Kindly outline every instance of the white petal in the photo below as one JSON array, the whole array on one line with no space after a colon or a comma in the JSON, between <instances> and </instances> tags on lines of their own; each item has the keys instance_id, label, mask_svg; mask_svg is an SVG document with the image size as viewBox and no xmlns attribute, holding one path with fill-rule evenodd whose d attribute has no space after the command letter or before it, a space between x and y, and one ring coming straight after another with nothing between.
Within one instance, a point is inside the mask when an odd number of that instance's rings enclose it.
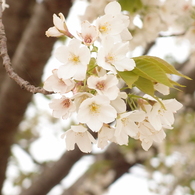
<instances>
[{"instance_id":1,"label":"white petal","mask_svg":"<svg viewBox=\"0 0 195 195\"><path fill-rule=\"evenodd\" d=\"M121 11L121 7L119 3L115 1L114 2L110 2L109 5L108 3L104 10L105 14L109 14L114 15L115 13L115 15L120 13Z\"/></svg>"},{"instance_id":2,"label":"white petal","mask_svg":"<svg viewBox=\"0 0 195 195\"><path fill-rule=\"evenodd\" d=\"M89 121L88 120L87 125L92 131L97 132L102 128L103 124L104 123L96 119L96 117L92 118L92 116Z\"/></svg>"},{"instance_id":3,"label":"white petal","mask_svg":"<svg viewBox=\"0 0 195 195\"><path fill-rule=\"evenodd\" d=\"M118 97L119 98L115 98L117 99L111 101L111 105L114 107L117 112L118 113L122 113L126 111L126 103L125 103L123 99L122 101L122 99Z\"/></svg>"},{"instance_id":4,"label":"white petal","mask_svg":"<svg viewBox=\"0 0 195 195\"><path fill-rule=\"evenodd\" d=\"M55 14L53 14L53 22L56 28L60 30L61 31L65 31L64 26L64 21Z\"/></svg>"},{"instance_id":5,"label":"white petal","mask_svg":"<svg viewBox=\"0 0 195 195\"><path fill-rule=\"evenodd\" d=\"M143 149L146 151L148 151L148 150L152 145L153 141L152 143L152 140L151 140L147 142L143 141L142 142L141 144Z\"/></svg>"},{"instance_id":6,"label":"white petal","mask_svg":"<svg viewBox=\"0 0 195 195\"><path fill-rule=\"evenodd\" d=\"M81 151L87 153L91 152L92 148L92 144L90 139L89 138L87 133L89 132L84 132L86 133L78 134L76 136L76 142L78 146Z\"/></svg>"},{"instance_id":7,"label":"white petal","mask_svg":"<svg viewBox=\"0 0 195 195\"><path fill-rule=\"evenodd\" d=\"M65 133L66 138L65 136L66 149L69 150L74 150L75 146L76 139L75 138L75 134L71 129L69 130Z\"/></svg>"},{"instance_id":8,"label":"white petal","mask_svg":"<svg viewBox=\"0 0 195 195\"><path fill-rule=\"evenodd\" d=\"M68 60L68 54L69 52L67 46L61 46L59 47L55 50L54 55L56 58L57 59L61 62L66 64Z\"/></svg>"},{"instance_id":9,"label":"white petal","mask_svg":"<svg viewBox=\"0 0 195 195\"><path fill-rule=\"evenodd\" d=\"M46 36L49 37L59 37L64 35L64 34L60 32L55 28L57 27L50 27L45 33Z\"/></svg>"},{"instance_id":10,"label":"white petal","mask_svg":"<svg viewBox=\"0 0 195 195\"><path fill-rule=\"evenodd\" d=\"M58 77L64 79L71 79L69 78L73 77L74 73L75 73L73 68L71 66L63 65L59 67L58 72Z\"/></svg>"},{"instance_id":11,"label":"white petal","mask_svg":"<svg viewBox=\"0 0 195 195\"><path fill-rule=\"evenodd\" d=\"M86 129L83 125L72 125L71 128L74 132L79 133L77 132L82 132L83 133L87 131L87 127Z\"/></svg>"}]
</instances>

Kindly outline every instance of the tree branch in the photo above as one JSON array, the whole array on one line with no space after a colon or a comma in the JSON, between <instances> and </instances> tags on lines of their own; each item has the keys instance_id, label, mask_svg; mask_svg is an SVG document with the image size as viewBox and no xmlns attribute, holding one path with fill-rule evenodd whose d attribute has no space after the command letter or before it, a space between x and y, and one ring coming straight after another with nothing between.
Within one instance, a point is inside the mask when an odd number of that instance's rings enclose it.
<instances>
[{"instance_id":1,"label":"tree branch","mask_svg":"<svg viewBox=\"0 0 195 195\"><path fill-rule=\"evenodd\" d=\"M67 176L73 165L84 155L87 155L83 153L77 148L73 151L71 151L64 153L64 154L57 162L56 161L52 167L51 165L45 168L38 178L34 178L36 179L33 181L31 186L27 189L22 191L20 195L40 195L47 194L55 185L59 184L62 179L66 176Z\"/></svg>"},{"instance_id":2,"label":"tree branch","mask_svg":"<svg viewBox=\"0 0 195 195\"><path fill-rule=\"evenodd\" d=\"M122 152L123 148L117 145L112 143L104 153L99 154L95 155L95 163L71 186L67 189L65 189L62 195L70 195L85 194L96 195L103 194L108 188L111 184L112 184L124 174L129 172L129 169L135 165L140 163L142 164L156 154L157 152L156 148L152 147L150 151L152 152L145 152L140 146L139 148L133 147L133 151L129 151L130 154L131 152L131 160L130 160L124 156L126 155Z\"/></svg>"},{"instance_id":3,"label":"tree branch","mask_svg":"<svg viewBox=\"0 0 195 195\"><path fill-rule=\"evenodd\" d=\"M27 81L26 81L19 76L17 75L19 74L15 73L13 67L11 66L11 62L10 58L8 54L7 47L7 43L6 45L7 40L6 38L4 26L2 20L2 8L0 3L0 56L2 57L3 61L3 66L4 66L7 73L9 77L15 81L21 88L26 90L30 92L35 94L36 93L41 93L45 95L52 94L53 92L46 91L46 90L40 87L36 87L33 85L32 85Z\"/></svg>"},{"instance_id":4,"label":"tree branch","mask_svg":"<svg viewBox=\"0 0 195 195\"><path fill-rule=\"evenodd\" d=\"M166 35L160 34L159 33L159 37L165 38L168 37L177 37L185 35L186 32L182 32L184 33L178 33Z\"/></svg>"},{"instance_id":5,"label":"tree branch","mask_svg":"<svg viewBox=\"0 0 195 195\"><path fill-rule=\"evenodd\" d=\"M31 17L33 8L35 4L35 0L31 0L25 1L27 0L14 1L10 0L6 0L7 3L11 6L3 12L3 23L5 27L5 29L7 40L7 46L8 52L10 59L12 59L18 45L20 41L25 28L28 24L30 17ZM2 64L2 59L0 59L0 92L4 81L7 76L8 78L8 76Z\"/></svg>"}]
</instances>

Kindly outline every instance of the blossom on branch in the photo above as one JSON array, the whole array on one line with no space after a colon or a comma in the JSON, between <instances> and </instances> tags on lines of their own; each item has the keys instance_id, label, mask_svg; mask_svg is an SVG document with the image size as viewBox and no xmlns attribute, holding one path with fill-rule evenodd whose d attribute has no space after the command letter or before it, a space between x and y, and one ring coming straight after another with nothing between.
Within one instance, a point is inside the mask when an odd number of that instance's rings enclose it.
<instances>
[{"instance_id":1,"label":"blossom on branch","mask_svg":"<svg viewBox=\"0 0 195 195\"><path fill-rule=\"evenodd\" d=\"M172 126L174 122L174 113L179 110L182 106L182 104L175 99L161 100L162 104L158 102L151 97L147 95L146 95L143 97L150 99L148 100L152 100L152 103L150 104L146 102L141 106L143 106L142 108L146 111L148 120L155 130L159 131L163 128L172 129ZM162 105L163 103L163 107Z\"/></svg>"},{"instance_id":2,"label":"blossom on branch","mask_svg":"<svg viewBox=\"0 0 195 195\"><path fill-rule=\"evenodd\" d=\"M132 36L128 29L129 22L129 17L122 14L121 11L121 7L119 3L115 1L113 1L106 6L104 11L105 13L106 14L102 16L98 18L97 17L96 23L97 29L98 29L100 34L100 38L103 39L107 36L113 36L113 38L117 38L115 39L120 41L125 40L129 40L133 37Z\"/></svg>"},{"instance_id":3,"label":"blossom on branch","mask_svg":"<svg viewBox=\"0 0 195 195\"><path fill-rule=\"evenodd\" d=\"M114 40L112 37L107 37L102 44L102 46L99 51L98 53L97 60L97 64L101 67L107 70L109 70L115 73L116 75L116 70L121 71L130 71L134 69L136 65L134 60L127 57L127 53L129 52L129 44L128 42L122 43L121 42L113 44Z\"/></svg>"},{"instance_id":4,"label":"blossom on branch","mask_svg":"<svg viewBox=\"0 0 195 195\"><path fill-rule=\"evenodd\" d=\"M59 99L54 99L49 105L53 111L52 115L57 118L68 119L75 111L79 125L74 125L62 135L65 139L67 150L73 150L76 143L82 152L91 152L92 148L92 143L96 143L96 141L90 133L91 130L97 135L97 147L104 149L110 142L114 142L120 145L127 145L129 142L129 138L140 139L143 149L147 151L152 146L153 142L162 142L166 135L164 129L171 129L174 122L174 113L183 106L175 99L162 100L156 96L156 90L163 95L168 95L170 92L170 87L181 86L168 76L173 74L187 78L177 71L169 64L155 57L149 56L145 56L130 58L130 50L138 45L145 46L153 41L159 35L159 31L167 28L169 23L162 19L161 13L143 10L147 6L140 8L142 10L139 14L142 27L136 26L130 19L130 13L126 12L122 12L120 4L116 1L112 1L105 6L104 15L98 17L91 23L85 20L81 24L81 30L77 33L78 39L66 33L69 33L64 16L60 13L59 16L53 15L54 26L46 32L46 36L60 36L65 35L71 38L67 45L61 46L54 51L54 56L63 64L57 69L53 70L53 74L45 81L44 86L45 90L57 92L63 96ZM148 4L158 10L163 9L161 5L153 1L143 0L143 6ZM141 93L136 95L132 89L137 86ZM69 98L63 95L70 91L72 96ZM129 29L135 34L133 40ZM139 96L142 92L149 95ZM135 14L132 18L136 18L136 9ZM105 3L97 1L99 4Z\"/></svg>"},{"instance_id":5,"label":"blossom on branch","mask_svg":"<svg viewBox=\"0 0 195 195\"><path fill-rule=\"evenodd\" d=\"M73 36L69 31L67 27L65 18L63 14L61 13L59 13L59 17L55 14L53 14L53 21L54 27L50 27L46 32L47 33L45 33L47 37L59 37L65 35L72 38Z\"/></svg>"},{"instance_id":6,"label":"blossom on branch","mask_svg":"<svg viewBox=\"0 0 195 195\"><path fill-rule=\"evenodd\" d=\"M60 78L58 77L57 72L59 70L55 69L51 72L54 74L49 77L48 77L44 83L44 84L43 88L48 91L52 91L63 94L68 92L72 90L74 88L75 84L75 82L74 81L70 79L66 79Z\"/></svg>"},{"instance_id":7,"label":"blossom on branch","mask_svg":"<svg viewBox=\"0 0 195 195\"><path fill-rule=\"evenodd\" d=\"M93 44L97 39L99 34L97 28L93 25L91 25L88 21L84 21L83 23L82 21L81 28L81 33L78 33L79 37L81 37L82 40L85 45L89 46Z\"/></svg>"},{"instance_id":8,"label":"blossom on branch","mask_svg":"<svg viewBox=\"0 0 195 195\"><path fill-rule=\"evenodd\" d=\"M89 98L83 101L80 106L78 113L78 120L79 122L87 124L88 127L93 131L98 132L102 127L104 122L105 123L110 123L114 121L117 115L116 110L110 105L110 101L106 96L98 95L91 98Z\"/></svg>"},{"instance_id":9,"label":"blossom on branch","mask_svg":"<svg viewBox=\"0 0 195 195\"><path fill-rule=\"evenodd\" d=\"M66 149L69 150L74 150L75 146L75 142L76 143L81 151L87 153L91 152L92 148L92 143L96 143L96 141L92 135L88 132L87 128L80 124L81 125L72 125L70 129L63 134L62 137L63 139L65 136Z\"/></svg>"},{"instance_id":10,"label":"blossom on branch","mask_svg":"<svg viewBox=\"0 0 195 195\"><path fill-rule=\"evenodd\" d=\"M115 142L115 138L114 133L115 133L115 129L110 126L106 124L103 124L103 125L99 132L98 133L98 142L97 144L98 148L104 149L109 143L110 142Z\"/></svg>"},{"instance_id":11,"label":"blossom on branch","mask_svg":"<svg viewBox=\"0 0 195 195\"><path fill-rule=\"evenodd\" d=\"M160 129L158 132L147 120L143 120L145 121L138 123L139 130L137 134L132 138L138 139L142 142L141 144L143 149L147 151L152 145L154 141L158 143L162 142L166 135L163 129Z\"/></svg>"},{"instance_id":12,"label":"blossom on branch","mask_svg":"<svg viewBox=\"0 0 195 195\"><path fill-rule=\"evenodd\" d=\"M120 115L116 122L116 130L115 135L118 144L123 145L123 144L127 145L128 141L128 136L134 137L137 133L138 133L139 129L137 125L137 123L143 121L145 118L145 114L143 111L139 111L137 110L135 111L127 112Z\"/></svg>"},{"instance_id":13,"label":"blossom on branch","mask_svg":"<svg viewBox=\"0 0 195 195\"><path fill-rule=\"evenodd\" d=\"M61 62L65 64L61 66L60 66L58 70L58 76L59 78L68 79L73 77L75 79L80 81L85 79L86 75L87 66L90 60L90 53L89 49L85 46L81 44L81 42L77 39L72 39L69 44L68 46L62 46L58 48L57 49L54 54L54 56Z\"/></svg>"},{"instance_id":14,"label":"blossom on branch","mask_svg":"<svg viewBox=\"0 0 195 195\"><path fill-rule=\"evenodd\" d=\"M51 103L49 105L51 109L53 109L52 115L56 118L59 118L66 119L70 117L72 113L76 111L76 107L74 103L71 100L71 99L64 96L63 96L59 99L53 99Z\"/></svg>"},{"instance_id":15,"label":"blossom on branch","mask_svg":"<svg viewBox=\"0 0 195 195\"><path fill-rule=\"evenodd\" d=\"M88 78L87 83L88 87L92 89L95 89L99 95L104 95L110 99L111 100L112 100L116 99L119 93L119 88L117 87L118 81L118 80L115 75L109 75L105 74L105 75L101 77L91 76Z\"/></svg>"}]
</instances>

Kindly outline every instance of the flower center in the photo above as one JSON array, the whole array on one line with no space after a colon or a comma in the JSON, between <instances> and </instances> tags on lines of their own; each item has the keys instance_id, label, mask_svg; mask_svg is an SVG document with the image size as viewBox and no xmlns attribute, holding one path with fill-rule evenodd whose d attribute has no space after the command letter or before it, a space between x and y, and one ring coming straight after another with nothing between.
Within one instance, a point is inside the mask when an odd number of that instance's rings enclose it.
<instances>
[{"instance_id":1,"label":"flower center","mask_svg":"<svg viewBox=\"0 0 195 195\"><path fill-rule=\"evenodd\" d=\"M97 105L97 104L93 102L93 103L89 105L89 106L91 113L99 113L99 105Z\"/></svg>"},{"instance_id":2,"label":"flower center","mask_svg":"<svg viewBox=\"0 0 195 195\"><path fill-rule=\"evenodd\" d=\"M105 57L105 61L108 63L112 63L114 60L114 56L113 56L110 54L109 54Z\"/></svg>"},{"instance_id":3,"label":"flower center","mask_svg":"<svg viewBox=\"0 0 195 195\"><path fill-rule=\"evenodd\" d=\"M107 33L109 30L108 26L111 26L106 22L105 24L100 26L99 29L100 32L103 33Z\"/></svg>"},{"instance_id":4,"label":"flower center","mask_svg":"<svg viewBox=\"0 0 195 195\"><path fill-rule=\"evenodd\" d=\"M92 37L90 35L86 35L84 39L84 42L87 44L91 44L92 42Z\"/></svg>"},{"instance_id":5,"label":"flower center","mask_svg":"<svg viewBox=\"0 0 195 195\"><path fill-rule=\"evenodd\" d=\"M69 60L73 62L74 64L78 64L80 61L79 56L77 56L73 54L72 54L71 58Z\"/></svg>"},{"instance_id":6,"label":"flower center","mask_svg":"<svg viewBox=\"0 0 195 195\"><path fill-rule=\"evenodd\" d=\"M124 126L127 126L128 120L127 118L123 118L122 120L121 118L121 122L122 122Z\"/></svg>"},{"instance_id":7,"label":"flower center","mask_svg":"<svg viewBox=\"0 0 195 195\"><path fill-rule=\"evenodd\" d=\"M102 90L105 88L105 84L104 81L101 81L97 83L96 86L97 89Z\"/></svg>"},{"instance_id":8,"label":"flower center","mask_svg":"<svg viewBox=\"0 0 195 195\"><path fill-rule=\"evenodd\" d=\"M63 107L69 108L68 107L70 106L70 102L71 103L69 99L64 99L63 103L62 101Z\"/></svg>"}]
</instances>

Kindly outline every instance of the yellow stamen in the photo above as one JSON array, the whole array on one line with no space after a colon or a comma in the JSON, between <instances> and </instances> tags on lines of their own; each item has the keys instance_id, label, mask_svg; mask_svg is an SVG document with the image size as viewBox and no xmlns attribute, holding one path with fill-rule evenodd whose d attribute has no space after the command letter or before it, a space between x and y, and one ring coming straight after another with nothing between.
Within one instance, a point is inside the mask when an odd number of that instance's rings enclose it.
<instances>
[{"instance_id":1,"label":"yellow stamen","mask_svg":"<svg viewBox=\"0 0 195 195\"><path fill-rule=\"evenodd\" d=\"M106 22L106 24L105 22L103 26L102 24L99 28L99 31L102 33L107 33L109 30L108 26L109 28L110 24Z\"/></svg>"},{"instance_id":2,"label":"yellow stamen","mask_svg":"<svg viewBox=\"0 0 195 195\"><path fill-rule=\"evenodd\" d=\"M78 64L80 61L79 56L77 56L73 54L70 59L69 57L69 60L73 62L74 64Z\"/></svg>"},{"instance_id":3,"label":"yellow stamen","mask_svg":"<svg viewBox=\"0 0 195 195\"><path fill-rule=\"evenodd\" d=\"M109 56L108 54L105 58L105 60L107 63L111 63L114 59L114 57L113 56L109 54Z\"/></svg>"},{"instance_id":4,"label":"yellow stamen","mask_svg":"<svg viewBox=\"0 0 195 195\"><path fill-rule=\"evenodd\" d=\"M99 113L99 105L97 105L97 104L93 102L93 103L89 105L91 113Z\"/></svg>"}]
</instances>

